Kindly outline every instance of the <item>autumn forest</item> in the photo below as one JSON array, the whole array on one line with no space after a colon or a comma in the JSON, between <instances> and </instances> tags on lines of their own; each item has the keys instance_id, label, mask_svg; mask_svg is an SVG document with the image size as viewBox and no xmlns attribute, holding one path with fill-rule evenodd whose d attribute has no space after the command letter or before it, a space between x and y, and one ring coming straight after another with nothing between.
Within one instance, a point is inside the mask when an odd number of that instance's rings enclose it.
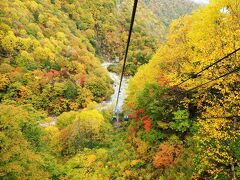
<instances>
[{"instance_id":1,"label":"autumn forest","mask_svg":"<svg viewBox=\"0 0 240 180\"><path fill-rule=\"evenodd\" d=\"M131 25L134 0L5 0L0 2L0 152L0 180L30 179L43 180L47 179L60 180L142 179L179 180L235 180L240 179L240 0L211 0L206 4L197 3L190 0L139 0L127 54L126 49Z\"/></svg>"}]
</instances>

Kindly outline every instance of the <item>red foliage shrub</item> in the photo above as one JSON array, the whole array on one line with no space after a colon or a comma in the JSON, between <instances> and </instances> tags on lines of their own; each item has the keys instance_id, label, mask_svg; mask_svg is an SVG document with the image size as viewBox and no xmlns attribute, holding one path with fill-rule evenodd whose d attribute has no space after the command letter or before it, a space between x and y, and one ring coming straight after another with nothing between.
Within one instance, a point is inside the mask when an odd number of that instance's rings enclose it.
<instances>
[{"instance_id":1,"label":"red foliage shrub","mask_svg":"<svg viewBox=\"0 0 240 180\"><path fill-rule=\"evenodd\" d=\"M133 110L135 111L131 114L129 114L129 118L134 119L139 118L139 117L143 112L144 114L144 110L142 109L136 109L138 110Z\"/></svg>"},{"instance_id":2,"label":"red foliage shrub","mask_svg":"<svg viewBox=\"0 0 240 180\"><path fill-rule=\"evenodd\" d=\"M51 79L51 78L59 76L59 72L55 70L50 70L52 71L47 72L45 76L46 76L46 77Z\"/></svg>"},{"instance_id":3,"label":"red foliage shrub","mask_svg":"<svg viewBox=\"0 0 240 180\"><path fill-rule=\"evenodd\" d=\"M17 67L13 70L16 72L21 72L22 70L22 68L21 67Z\"/></svg>"},{"instance_id":4,"label":"red foliage shrub","mask_svg":"<svg viewBox=\"0 0 240 180\"><path fill-rule=\"evenodd\" d=\"M163 172L167 166L172 166L176 165L176 160L178 156L179 158L181 151L181 146L177 145L173 145L167 142L160 144L159 148L154 157L153 163L154 167L159 168Z\"/></svg>"},{"instance_id":5,"label":"red foliage shrub","mask_svg":"<svg viewBox=\"0 0 240 180\"><path fill-rule=\"evenodd\" d=\"M131 102L130 101L127 105L128 107L132 109L134 104Z\"/></svg>"},{"instance_id":6,"label":"red foliage shrub","mask_svg":"<svg viewBox=\"0 0 240 180\"><path fill-rule=\"evenodd\" d=\"M167 85L169 82L164 75L160 75L159 78L158 85L163 86Z\"/></svg>"},{"instance_id":7,"label":"red foliage shrub","mask_svg":"<svg viewBox=\"0 0 240 180\"><path fill-rule=\"evenodd\" d=\"M151 129L151 120L149 116L144 116L142 119L144 123L144 128L146 132L149 132Z\"/></svg>"},{"instance_id":8,"label":"red foliage shrub","mask_svg":"<svg viewBox=\"0 0 240 180\"><path fill-rule=\"evenodd\" d=\"M80 85L83 86L84 86L85 82L87 81L87 77L86 74L83 74L80 79Z\"/></svg>"},{"instance_id":9,"label":"red foliage shrub","mask_svg":"<svg viewBox=\"0 0 240 180\"><path fill-rule=\"evenodd\" d=\"M144 109L139 109L135 110L135 111L137 115L137 116L143 113L144 113Z\"/></svg>"},{"instance_id":10,"label":"red foliage shrub","mask_svg":"<svg viewBox=\"0 0 240 180\"><path fill-rule=\"evenodd\" d=\"M59 104L61 108L62 106L62 102L63 96L60 96L59 99Z\"/></svg>"}]
</instances>

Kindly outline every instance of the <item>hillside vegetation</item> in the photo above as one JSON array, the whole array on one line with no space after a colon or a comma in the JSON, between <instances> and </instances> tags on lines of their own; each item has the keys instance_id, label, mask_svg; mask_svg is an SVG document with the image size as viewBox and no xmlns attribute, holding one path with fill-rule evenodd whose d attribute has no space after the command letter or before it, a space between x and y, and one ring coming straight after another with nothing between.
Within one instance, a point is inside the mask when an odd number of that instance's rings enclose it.
<instances>
[{"instance_id":1,"label":"hillside vegetation","mask_svg":"<svg viewBox=\"0 0 240 180\"><path fill-rule=\"evenodd\" d=\"M110 97L113 92L112 81L101 64L106 61L112 61L117 57L123 59L131 16L133 1L121 0L8 0L0 3L0 130L0 179L107 179L204 179L235 180L240 178L240 126L239 122L240 110L239 102L240 79L239 75L240 51L227 55L231 52L240 48L240 0L212 0L208 6L199 7L187 0L149 0L139 1L125 74L134 76L129 80L128 95L122 115L128 115L129 121L120 122L121 128L115 128L112 110L100 108L102 102ZM198 72L224 56L222 60L198 74ZM119 72L119 67L111 66L107 69Z\"/></svg>"},{"instance_id":2,"label":"hillside vegetation","mask_svg":"<svg viewBox=\"0 0 240 180\"><path fill-rule=\"evenodd\" d=\"M189 14L194 10L198 8L198 5L190 0L143 0L143 3L158 17L159 17L161 22L167 27L170 25L171 21L187 14Z\"/></svg>"},{"instance_id":3,"label":"hillside vegetation","mask_svg":"<svg viewBox=\"0 0 240 180\"><path fill-rule=\"evenodd\" d=\"M232 1L216 0L210 3L207 7L203 7L194 12L193 15L182 17L172 22L170 26L166 42L162 43L154 56L147 64L140 67L135 76L129 81L128 96L126 110L131 109L130 114L133 119L129 128L129 138L136 147L143 146L145 151L139 156L147 162L151 161L153 166L159 170L159 175L173 179L212 179L238 179L240 170L239 162L240 134L239 118L240 112L239 99L240 79L239 75L240 55L239 51L228 56L227 55L240 47L240 2L237 0ZM227 57L199 74L196 74L206 67L225 56Z\"/></svg>"},{"instance_id":4,"label":"hillside vegetation","mask_svg":"<svg viewBox=\"0 0 240 180\"><path fill-rule=\"evenodd\" d=\"M1 56L1 63L0 67L1 75L1 93L0 97L1 101L11 101L17 104L24 104L29 103L39 110L44 110L54 114L58 114L65 111L74 110L85 107L89 102L93 101L100 102L110 96L112 92L110 81L105 71L100 66L100 61L98 57L102 57L112 59L119 54L122 57L125 41L127 37L128 21L130 10L128 4L121 6L120 13L117 18L116 9L114 1L17 1L6 1L1 4L1 28L0 32L1 42L0 46ZM133 46L130 58L135 59L139 57L145 60L150 58L157 47L157 41L153 36L146 33L145 26L140 23L136 27L136 31L133 37L137 46ZM140 14L145 19L138 22L147 22L146 18L153 19L160 27L160 23L151 13L146 17ZM132 63L132 72L136 71L137 65ZM160 36L161 28L157 28L160 31L154 36ZM118 30L119 36L115 36Z\"/></svg>"}]
</instances>

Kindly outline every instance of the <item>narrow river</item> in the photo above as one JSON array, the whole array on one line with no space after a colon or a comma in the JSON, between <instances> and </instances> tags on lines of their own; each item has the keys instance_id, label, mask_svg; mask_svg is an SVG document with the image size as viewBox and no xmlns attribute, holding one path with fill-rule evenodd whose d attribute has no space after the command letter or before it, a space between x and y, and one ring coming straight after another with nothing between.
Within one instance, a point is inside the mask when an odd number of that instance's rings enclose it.
<instances>
[{"instance_id":1,"label":"narrow river","mask_svg":"<svg viewBox=\"0 0 240 180\"><path fill-rule=\"evenodd\" d=\"M115 110L116 103L119 86L120 80L120 75L116 74L117 73L110 72L108 71L110 77L113 81L114 82L113 85L114 92L111 97L110 97L106 100L100 103L98 108L99 110L106 109L110 109ZM121 112L123 111L123 107L124 101L125 100L127 96L126 91L128 83L128 78L124 77L123 78L118 104L118 111ZM46 127L50 126L54 126L56 122L57 118L57 116L53 116L50 118L52 118L50 122L42 123L39 125ZM102 62L102 68L103 66L106 70L109 65L114 64L115 63L105 62L103 64Z\"/></svg>"},{"instance_id":2,"label":"narrow river","mask_svg":"<svg viewBox=\"0 0 240 180\"><path fill-rule=\"evenodd\" d=\"M111 108L111 107L115 108L116 104L117 96L119 87L120 79L120 75L117 74L112 72L108 72L110 77L113 81L114 82L113 84L114 92L112 96L108 99L104 101L100 104L100 109ZM119 99L118 104L118 109L121 113L123 111L123 107L124 101L125 100L127 96L126 91L128 83L128 78L124 77L123 78L122 85L121 87ZM113 64L115 63L104 62L101 66L107 69L108 66Z\"/></svg>"}]
</instances>

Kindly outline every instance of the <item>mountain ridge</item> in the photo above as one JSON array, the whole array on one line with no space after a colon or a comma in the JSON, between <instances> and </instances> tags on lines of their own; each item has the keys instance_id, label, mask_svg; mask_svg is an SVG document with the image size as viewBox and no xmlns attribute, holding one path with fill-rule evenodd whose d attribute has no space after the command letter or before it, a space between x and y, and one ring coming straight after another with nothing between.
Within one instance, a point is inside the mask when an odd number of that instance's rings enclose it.
<instances>
[{"instance_id":1,"label":"mountain ridge","mask_svg":"<svg viewBox=\"0 0 240 180\"><path fill-rule=\"evenodd\" d=\"M158 16L160 19L164 24L164 25L168 27L171 21L180 17L181 16L188 14L192 13L191 12L199 7L199 5L189 0L143 0L143 2L147 8L148 7L156 16Z\"/></svg>"}]
</instances>

